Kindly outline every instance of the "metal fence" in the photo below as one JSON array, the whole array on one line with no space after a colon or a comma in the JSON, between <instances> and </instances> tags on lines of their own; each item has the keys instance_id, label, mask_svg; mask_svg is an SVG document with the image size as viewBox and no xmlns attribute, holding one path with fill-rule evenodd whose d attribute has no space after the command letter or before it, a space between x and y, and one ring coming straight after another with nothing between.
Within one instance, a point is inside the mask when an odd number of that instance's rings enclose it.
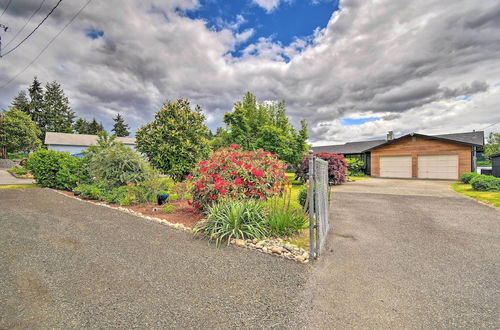
<instances>
[{"instance_id":1,"label":"metal fence","mask_svg":"<svg viewBox=\"0 0 500 330\"><path fill-rule=\"evenodd\" d=\"M329 214L329 191L328 168L328 162L324 160L311 155L309 162L309 205L310 227L310 259L319 257L325 244L330 227Z\"/></svg>"}]
</instances>

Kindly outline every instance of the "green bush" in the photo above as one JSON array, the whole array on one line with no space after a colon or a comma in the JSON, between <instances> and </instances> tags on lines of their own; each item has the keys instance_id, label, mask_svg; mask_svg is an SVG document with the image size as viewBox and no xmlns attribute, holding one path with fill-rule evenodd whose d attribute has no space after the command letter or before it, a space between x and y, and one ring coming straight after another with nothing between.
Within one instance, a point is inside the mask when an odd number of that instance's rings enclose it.
<instances>
[{"instance_id":1,"label":"green bush","mask_svg":"<svg viewBox=\"0 0 500 330\"><path fill-rule=\"evenodd\" d=\"M308 191L308 187L305 185L301 187L297 198L300 205L304 208L306 204L307 200Z\"/></svg>"},{"instance_id":2,"label":"green bush","mask_svg":"<svg viewBox=\"0 0 500 330\"><path fill-rule=\"evenodd\" d=\"M460 176L460 180L462 183L469 184L472 179L481 174L479 174L475 172L469 172L465 173Z\"/></svg>"},{"instance_id":3,"label":"green bush","mask_svg":"<svg viewBox=\"0 0 500 330\"><path fill-rule=\"evenodd\" d=\"M214 241L218 244L222 241L229 241L234 238L239 239L246 239L261 238L268 234L265 225L265 212L263 203L253 200L239 201L241 200L226 200L212 206L207 210L207 218L197 223L194 229L194 233L200 233L209 238L209 240Z\"/></svg>"},{"instance_id":4,"label":"green bush","mask_svg":"<svg viewBox=\"0 0 500 330\"><path fill-rule=\"evenodd\" d=\"M85 199L102 200L105 196L105 191L102 186L101 186L94 184L80 184L75 188L72 190L79 195L81 197Z\"/></svg>"},{"instance_id":5,"label":"green bush","mask_svg":"<svg viewBox=\"0 0 500 330\"><path fill-rule=\"evenodd\" d=\"M168 205L165 205L162 209L163 212L168 213L172 213L174 210L174 206L170 204L166 204Z\"/></svg>"},{"instance_id":6,"label":"green bush","mask_svg":"<svg viewBox=\"0 0 500 330\"><path fill-rule=\"evenodd\" d=\"M291 189L286 189L281 197L274 197L264 202L266 213L266 226L270 235L275 237L284 236L290 236L296 233L306 225L308 218L302 207L300 207L299 203L291 201Z\"/></svg>"},{"instance_id":7,"label":"green bush","mask_svg":"<svg viewBox=\"0 0 500 330\"><path fill-rule=\"evenodd\" d=\"M500 178L492 177L494 176L482 175L477 175L479 176L475 176L471 181L470 179L470 185L471 183L473 189L477 191L496 191L500 192Z\"/></svg>"},{"instance_id":8,"label":"green bush","mask_svg":"<svg viewBox=\"0 0 500 330\"><path fill-rule=\"evenodd\" d=\"M360 176L364 175L363 171L365 167L364 163L360 158L356 157L352 157L350 158L346 158L347 165L348 169L348 175L355 176Z\"/></svg>"},{"instance_id":9,"label":"green bush","mask_svg":"<svg viewBox=\"0 0 500 330\"><path fill-rule=\"evenodd\" d=\"M171 201L175 201L179 200L179 198L178 194L173 193L175 194L170 194L168 200Z\"/></svg>"},{"instance_id":10,"label":"green bush","mask_svg":"<svg viewBox=\"0 0 500 330\"><path fill-rule=\"evenodd\" d=\"M72 157L69 153L50 150L39 150L30 155L24 166L31 171L37 183L44 187L66 190L72 190L80 180L79 174L80 172L81 158Z\"/></svg>"}]
</instances>

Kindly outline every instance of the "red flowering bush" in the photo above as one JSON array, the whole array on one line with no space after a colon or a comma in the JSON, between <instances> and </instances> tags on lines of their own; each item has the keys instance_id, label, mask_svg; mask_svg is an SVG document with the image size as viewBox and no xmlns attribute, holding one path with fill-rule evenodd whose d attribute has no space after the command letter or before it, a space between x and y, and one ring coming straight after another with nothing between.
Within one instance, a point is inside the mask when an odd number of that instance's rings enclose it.
<instances>
[{"instance_id":1,"label":"red flowering bush","mask_svg":"<svg viewBox=\"0 0 500 330\"><path fill-rule=\"evenodd\" d=\"M286 164L279 160L272 154L261 149L254 151L241 151L239 145L232 145L228 148L221 148L212 154L209 160L201 161L188 178L192 187L193 206L199 209L203 209L221 199L264 199L281 192L287 179L285 174Z\"/></svg>"},{"instance_id":2,"label":"red flowering bush","mask_svg":"<svg viewBox=\"0 0 500 330\"><path fill-rule=\"evenodd\" d=\"M315 153L314 156L318 157L324 160L328 161L328 167L329 183L332 185L339 185L345 182L346 180L347 164L344 157L339 154L322 152L324 153ZM305 156L301 161L298 168L296 174L298 178L299 176L304 183L307 179L309 168L309 157Z\"/></svg>"}]
</instances>

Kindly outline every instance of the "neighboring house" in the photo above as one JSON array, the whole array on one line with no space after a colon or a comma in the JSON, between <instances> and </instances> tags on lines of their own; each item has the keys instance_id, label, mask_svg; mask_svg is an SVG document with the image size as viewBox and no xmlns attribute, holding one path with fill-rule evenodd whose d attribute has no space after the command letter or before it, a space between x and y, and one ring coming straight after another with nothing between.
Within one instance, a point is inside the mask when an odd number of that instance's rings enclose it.
<instances>
[{"instance_id":1,"label":"neighboring house","mask_svg":"<svg viewBox=\"0 0 500 330\"><path fill-rule=\"evenodd\" d=\"M440 135L428 135L413 133L396 138L393 137L393 133L389 132L386 140L380 140L356 142L352 142L340 145L313 147L314 153L323 152L341 153L346 157L358 156L365 161L365 172L370 175L378 177L436 179L458 179L461 174L476 170L476 154L483 151L484 143L484 132L480 131Z\"/></svg>"},{"instance_id":2,"label":"neighboring house","mask_svg":"<svg viewBox=\"0 0 500 330\"><path fill-rule=\"evenodd\" d=\"M72 154L78 154L88 147L97 144L98 136L96 135L79 134L61 133L47 132L45 138L45 144L48 148L48 150L52 150L63 151L68 152ZM130 147L135 148L135 138L123 137L119 137L115 139L121 142Z\"/></svg>"},{"instance_id":3,"label":"neighboring house","mask_svg":"<svg viewBox=\"0 0 500 330\"><path fill-rule=\"evenodd\" d=\"M497 154L494 154L489 157L492 161L492 175L498 178L500 178L500 153L495 153Z\"/></svg>"}]
</instances>

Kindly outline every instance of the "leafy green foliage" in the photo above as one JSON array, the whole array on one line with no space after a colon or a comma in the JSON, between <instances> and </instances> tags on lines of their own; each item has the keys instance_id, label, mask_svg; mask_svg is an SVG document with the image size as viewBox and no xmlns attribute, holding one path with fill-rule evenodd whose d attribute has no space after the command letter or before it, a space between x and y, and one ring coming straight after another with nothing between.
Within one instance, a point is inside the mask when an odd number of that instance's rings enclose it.
<instances>
[{"instance_id":1,"label":"leafy green foliage","mask_svg":"<svg viewBox=\"0 0 500 330\"><path fill-rule=\"evenodd\" d=\"M162 207L162 211L166 213L172 213L174 210L174 206L171 204L166 204L166 205Z\"/></svg>"},{"instance_id":2,"label":"leafy green foliage","mask_svg":"<svg viewBox=\"0 0 500 330\"><path fill-rule=\"evenodd\" d=\"M284 190L282 197L274 197L265 202L267 212L266 219L266 225L268 229L268 233L272 236L278 237L281 236L290 236L298 232L299 230L304 228L308 220L307 216L297 202L292 203L291 198L291 189L289 188Z\"/></svg>"},{"instance_id":3,"label":"leafy green foliage","mask_svg":"<svg viewBox=\"0 0 500 330\"><path fill-rule=\"evenodd\" d=\"M60 84L55 81L54 82L47 83L45 87L45 92L43 96L43 106L44 128L45 132L54 132L73 133L73 127L72 127L75 115L69 104L69 100L65 95Z\"/></svg>"},{"instance_id":4,"label":"leafy green foliage","mask_svg":"<svg viewBox=\"0 0 500 330\"><path fill-rule=\"evenodd\" d=\"M218 201L222 198L243 199L265 199L272 196L277 193L281 192L284 184L287 178L285 172L286 165L269 152L260 149L255 151L242 151L238 145L233 145L229 148L222 148L212 154L209 160L202 161L188 178L192 184L192 193L194 206L199 209L205 209L210 205Z\"/></svg>"},{"instance_id":5,"label":"leafy green foliage","mask_svg":"<svg viewBox=\"0 0 500 330\"><path fill-rule=\"evenodd\" d=\"M208 155L209 151L209 144L207 138L209 130L204 123L205 117L201 112L201 108L197 105L193 111L188 100L180 99L175 102L171 102L165 103L161 109L155 114L155 119L139 129L136 135L136 147L141 153L145 154L152 165L163 173L168 175L179 181L186 177L195 166L198 161Z\"/></svg>"},{"instance_id":6,"label":"leafy green foliage","mask_svg":"<svg viewBox=\"0 0 500 330\"><path fill-rule=\"evenodd\" d=\"M347 170L347 175L352 176L363 176L364 174L363 170L364 172L365 165L363 161L358 157L353 157L349 158L345 158L347 164L348 172Z\"/></svg>"},{"instance_id":7,"label":"leafy green foliage","mask_svg":"<svg viewBox=\"0 0 500 330\"><path fill-rule=\"evenodd\" d=\"M307 128L307 124L305 120L301 120L301 128L298 132L290 123L286 115L286 111L284 102L266 102L258 103L255 96L247 91L242 101L234 103L234 111L225 113L224 121L228 130L219 129L216 135L213 139L212 145L216 148L222 146L229 146L229 144L239 144L245 150L249 150L262 149L270 152L276 154L279 159L296 166L300 160L307 152L308 146L306 142L308 138Z\"/></svg>"},{"instance_id":8,"label":"leafy green foliage","mask_svg":"<svg viewBox=\"0 0 500 330\"><path fill-rule=\"evenodd\" d=\"M478 175L473 178L470 182L471 185L474 190L479 191L487 191L500 192L500 178L492 177L494 176L484 175Z\"/></svg>"},{"instance_id":9,"label":"leafy green foliage","mask_svg":"<svg viewBox=\"0 0 500 330\"><path fill-rule=\"evenodd\" d=\"M491 132L489 136L487 142L485 146L485 149L484 156L487 157L497 153L500 153L500 133L495 133Z\"/></svg>"},{"instance_id":10,"label":"leafy green foliage","mask_svg":"<svg viewBox=\"0 0 500 330\"><path fill-rule=\"evenodd\" d=\"M102 200L105 195L105 191L104 187L101 186L96 184L80 184L75 188L73 190L74 193L85 199Z\"/></svg>"},{"instance_id":11,"label":"leafy green foliage","mask_svg":"<svg viewBox=\"0 0 500 330\"><path fill-rule=\"evenodd\" d=\"M247 239L260 238L264 237L267 233L265 225L265 214L264 205L258 201L250 200L245 201L231 200L214 205L207 211L207 218L197 223L194 229L194 233L200 233L214 241L218 244L223 241L228 241L228 245L231 239Z\"/></svg>"},{"instance_id":12,"label":"leafy green foliage","mask_svg":"<svg viewBox=\"0 0 500 330\"><path fill-rule=\"evenodd\" d=\"M298 196L298 201L300 205L304 208L305 208L307 200L308 193L308 189L307 185L303 185L300 189Z\"/></svg>"},{"instance_id":13,"label":"leafy green foliage","mask_svg":"<svg viewBox=\"0 0 500 330\"><path fill-rule=\"evenodd\" d=\"M38 150L29 156L28 160L26 162L25 167L31 171L37 183L45 187L66 190L71 190L76 186L79 179L80 168L82 160L72 156L68 153L51 150Z\"/></svg>"},{"instance_id":14,"label":"leafy green foliage","mask_svg":"<svg viewBox=\"0 0 500 330\"><path fill-rule=\"evenodd\" d=\"M112 130L116 136L121 137L125 137L130 135L130 132L128 131L129 127L124 121L123 117L119 114L117 114L117 116L112 120L115 122Z\"/></svg>"},{"instance_id":15,"label":"leafy green foliage","mask_svg":"<svg viewBox=\"0 0 500 330\"><path fill-rule=\"evenodd\" d=\"M29 115L29 109L30 105L29 101L27 97L26 91L22 90L21 90L12 101L10 109L15 109L23 112Z\"/></svg>"},{"instance_id":16,"label":"leafy green foliage","mask_svg":"<svg viewBox=\"0 0 500 330\"><path fill-rule=\"evenodd\" d=\"M475 172L469 172L465 173L460 176L460 180L462 183L469 184L472 179L481 174L479 174Z\"/></svg>"},{"instance_id":17,"label":"leafy green foliage","mask_svg":"<svg viewBox=\"0 0 500 330\"><path fill-rule=\"evenodd\" d=\"M5 158L7 157L8 152L27 152L38 149L41 145L41 142L38 137L40 132L35 123L31 120L29 116L19 110L13 109L0 115L0 157Z\"/></svg>"}]
</instances>

